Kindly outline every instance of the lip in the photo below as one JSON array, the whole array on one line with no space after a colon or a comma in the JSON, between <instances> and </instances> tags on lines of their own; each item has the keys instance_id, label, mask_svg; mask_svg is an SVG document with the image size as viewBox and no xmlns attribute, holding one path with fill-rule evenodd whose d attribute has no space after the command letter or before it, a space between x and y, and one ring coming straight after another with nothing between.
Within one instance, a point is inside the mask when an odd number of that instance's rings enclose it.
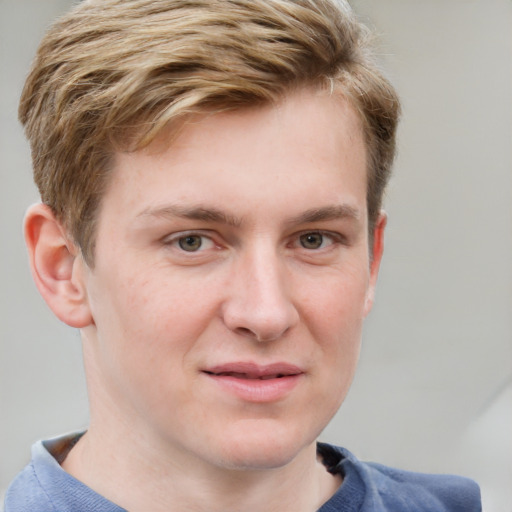
<instances>
[{"instance_id":1,"label":"lip","mask_svg":"<svg viewBox=\"0 0 512 512\"><path fill-rule=\"evenodd\" d=\"M280 362L261 366L251 362L233 362L206 368L202 373L214 382L225 392L232 394L245 401L258 403L275 402L283 399L293 390L306 373L300 367L288 363Z\"/></svg>"}]
</instances>

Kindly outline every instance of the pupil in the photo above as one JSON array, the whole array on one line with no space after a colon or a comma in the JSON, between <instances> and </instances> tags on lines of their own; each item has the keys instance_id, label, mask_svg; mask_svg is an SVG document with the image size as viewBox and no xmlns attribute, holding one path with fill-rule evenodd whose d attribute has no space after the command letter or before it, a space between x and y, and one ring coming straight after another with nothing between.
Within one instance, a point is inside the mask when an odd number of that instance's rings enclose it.
<instances>
[{"instance_id":1,"label":"pupil","mask_svg":"<svg viewBox=\"0 0 512 512\"><path fill-rule=\"evenodd\" d=\"M323 238L321 234L317 233L308 233L310 234L303 235L299 238L301 238L301 243L304 248L311 249L315 249L319 248L322 244Z\"/></svg>"},{"instance_id":2,"label":"pupil","mask_svg":"<svg viewBox=\"0 0 512 512\"><path fill-rule=\"evenodd\" d=\"M196 236L188 236L179 239L179 246L184 250L190 252L194 251L200 248L202 243L201 238L202 237Z\"/></svg>"}]
</instances>

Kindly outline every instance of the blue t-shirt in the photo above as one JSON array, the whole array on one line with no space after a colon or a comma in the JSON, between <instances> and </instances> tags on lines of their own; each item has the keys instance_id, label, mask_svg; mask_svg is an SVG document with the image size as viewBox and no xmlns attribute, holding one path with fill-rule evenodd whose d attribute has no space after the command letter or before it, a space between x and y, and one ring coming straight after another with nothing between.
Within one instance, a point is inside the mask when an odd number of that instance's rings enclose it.
<instances>
[{"instance_id":1,"label":"blue t-shirt","mask_svg":"<svg viewBox=\"0 0 512 512\"><path fill-rule=\"evenodd\" d=\"M362 463L346 449L319 443L318 452L329 472L343 476L343 482L336 493L317 512L481 512L480 492L477 483L463 477L444 475L430 475L403 471L372 463ZM5 512L127 512L98 494L63 470L60 464L81 435L74 435L34 444L32 451L32 460L10 485L5 498Z\"/></svg>"}]
</instances>

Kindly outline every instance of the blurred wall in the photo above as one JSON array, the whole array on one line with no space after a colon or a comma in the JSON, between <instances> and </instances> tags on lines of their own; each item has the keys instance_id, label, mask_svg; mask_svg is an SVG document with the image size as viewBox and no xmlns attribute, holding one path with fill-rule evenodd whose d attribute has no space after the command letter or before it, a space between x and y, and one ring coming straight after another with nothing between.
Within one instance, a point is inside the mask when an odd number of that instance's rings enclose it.
<instances>
[{"instance_id":1,"label":"blurred wall","mask_svg":"<svg viewBox=\"0 0 512 512\"><path fill-rule=\"evenodd\" d=\"M375 307L367 323L359 373L345 404L322 438L347 446L362 458L422 471L462 473L481 482L487 512L512 512L512 142L512 0L353 0L355 9L379 34L377 41L384 67L402 95L404 111L396 171L386 201L389 220L385 255ZM38 197L31 180L29 150L16 119L17 100L33 54L46 25L72 2L63 0L0 0L1 94L0 121L0 227L2 235L0 249L0 374L1 424L0 490L28 460L32 441L87 426L87 405L78 334L55 320L31 283L20 229L25 208Z\"/></svg>"}]
</instances>

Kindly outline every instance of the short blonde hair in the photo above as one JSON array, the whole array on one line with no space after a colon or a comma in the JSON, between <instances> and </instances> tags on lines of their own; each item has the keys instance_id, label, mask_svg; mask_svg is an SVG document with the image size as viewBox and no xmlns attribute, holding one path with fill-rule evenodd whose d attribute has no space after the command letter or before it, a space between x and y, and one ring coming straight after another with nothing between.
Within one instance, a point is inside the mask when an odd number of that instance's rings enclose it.
<instances>
[{"instance_id":1,"label":"short blonde hair","mask_svg":"<svg viewBox=\"0 0 512 512\"><path fill-rule=\"evenodd\" d=\"M277 101L292 89L303 86L332 87L344 95L361 116L369 156L367 205L371 232L378 215L394 156L396 127L399 114L399 101L392 86L375 65L367 44L367 31L356 19L347 3L342 0L85 0L57 21L43 38L21 96L19 116L31 145L35 180L42 198L68 230L89 264L93 263L95 226L102 197L108 181L114 151L132 151L144 148L166 128L176 126L192 114L236 109Z\"/></svg>"}]
</instances>

